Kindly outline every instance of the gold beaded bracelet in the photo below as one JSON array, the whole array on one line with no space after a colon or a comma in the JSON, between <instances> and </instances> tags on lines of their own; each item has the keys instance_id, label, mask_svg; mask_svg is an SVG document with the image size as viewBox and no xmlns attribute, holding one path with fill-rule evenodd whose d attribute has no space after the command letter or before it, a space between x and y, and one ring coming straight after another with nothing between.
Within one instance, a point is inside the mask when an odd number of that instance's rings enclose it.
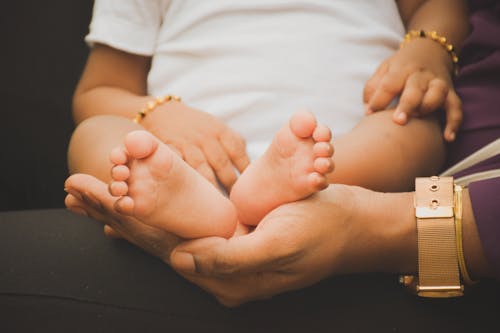
<instances>
[{"instance_id":1,"label":"gold beaded bracelet","mask_svg":"<svg viewBox=\"0 0 500 333\"><path fill-rule=\"evenodd\" d=\"M166 103L172 100L179 102L181 101L181 97L174 95L165 95L167 96L160 97L156 97L155 100L149 101L146 105L146 107L139 111L136 116L132 119L134 123L139 123L145 118L147 114L151 112L157 107L162 104Z\"/></svg>"},{"instance_id":2,"label":"gold beaded bracelet","mask_svg":"<svg viewBox=\"0 0 500 333\"><path fill-rule=\"evenodd\" d=\"M455 217L456 242L458 262L461 275L463 282L468 285L472 285L477 283L478 281L472 280L468 272L465 261L463 249L463 241L462 218L462 201L463 187L458 185L454 185Z\"/></svg>"},{"instance_id":3,"label":"gold beaded bracelet","mask_svg":"<svg viewBox=\"0 0 500 333\"><path fill-rule=\"evenodd\" d=\"M416 38L428 38L438 43L447 51L451 58L453 66L453 72L456 76L458 73L458 65L459 59L452 44L448 43L446 38L440 35L435 31L414 30L410 30L404 37L403 41L401 42L400 47L401 48L408 42Z\"/></svg>"}]
</instances>

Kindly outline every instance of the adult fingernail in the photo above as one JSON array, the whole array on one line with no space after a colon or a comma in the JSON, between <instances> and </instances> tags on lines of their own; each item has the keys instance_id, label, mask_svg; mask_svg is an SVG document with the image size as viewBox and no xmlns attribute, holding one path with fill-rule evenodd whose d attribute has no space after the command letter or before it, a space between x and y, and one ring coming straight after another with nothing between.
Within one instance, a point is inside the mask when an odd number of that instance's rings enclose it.
<instances>
[{"instance_id":1,"label":"adult fingernail","mask_svg":"<svg viewBox=\"0 0 500 333\"><path fill-rule=\"evenodd\" d=\"M365 114L368 115L372 113L373 113L373 111L370 107L369 104L365 104L364 107L365 105Z\"/></svg>"},{"instance_id":2,"label":"adult fingernail","mask_svg":"<svg viewBox=\"0 0 500 333\"><path fill-rule=\"evenodd\" d=\"M172 256L171 260L171 264L176 270L184 272L189 272L194 273L196 270L196 268L193 255L189 253L185 252L175 252Z\"/></svg>"},{"instance_id":3,"label":"adult fingernail","mask_svg":"<svg viewBox=\"0 0 500 333\"><path fill-rule=\"evenodd\" d=\"M449 140L452 141L454 141L456 137L456 136L455 132L450 132L449 136Z\"/></svg>"}]
</instances>

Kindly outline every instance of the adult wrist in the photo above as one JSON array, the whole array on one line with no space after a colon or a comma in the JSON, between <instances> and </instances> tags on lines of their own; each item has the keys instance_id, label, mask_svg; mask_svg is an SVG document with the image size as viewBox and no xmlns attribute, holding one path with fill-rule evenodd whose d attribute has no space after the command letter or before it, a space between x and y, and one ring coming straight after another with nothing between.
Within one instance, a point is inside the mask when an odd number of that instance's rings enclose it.
<instances>
[{"instance_id":1,"label":"adult wrist","mask_svg":"<svg viewBox=\"0 0 500 333\"><path fill-rule=\"evenodd\" d=\"M380 261L378 264L382 272L395 273L409 273L416 272L418 265L417 231L415 221L413 203L413 193L379 193L375 192L370 215L373 222L374 234L379 244L380 252L383 256L379 257Z\"/></svg>"},{"instance_id":2,"label":"adult wrist","mask_svg":"<svg viewBox=\"0 0 500 333\"><path fill-rule=\"evenodd\" d=\"M399 273L417 272L417 232L415 223L413 203L413 193L381 193L354 186L346 186L347 191L341 193L344 198L341 202L348 202L341 208L350 210L351 215L347 227L349 233L339 269L344 273L376 272Z\"/></svg>"}]
</instances>

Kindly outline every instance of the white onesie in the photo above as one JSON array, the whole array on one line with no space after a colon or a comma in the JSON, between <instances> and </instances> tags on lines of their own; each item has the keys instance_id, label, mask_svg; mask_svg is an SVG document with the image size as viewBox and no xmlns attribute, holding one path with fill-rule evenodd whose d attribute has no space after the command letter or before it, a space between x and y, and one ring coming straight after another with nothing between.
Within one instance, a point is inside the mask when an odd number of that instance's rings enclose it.
<instances>
[{"instance_id":1,"label":"white onesie","mask_svg":"<svg viewBox=\"0 0 500 333\"><path fill-rule=\"evenodd\" d=\"M148 92L152 95L177 94L188 105L217 116L246 139L248 151L252 159L259 156L267 146L275 133L297 109L304 108L311 110L319 120L332 128L334 135L339 135L350 130L363 116L362 91L364 84L382 61L396 50L404 33L404 29L394 0L130 0L95 0L94 14L86 40L89 44L102 43L127 52L154 57L148 79Z\"/></svg>"}]
</instances>

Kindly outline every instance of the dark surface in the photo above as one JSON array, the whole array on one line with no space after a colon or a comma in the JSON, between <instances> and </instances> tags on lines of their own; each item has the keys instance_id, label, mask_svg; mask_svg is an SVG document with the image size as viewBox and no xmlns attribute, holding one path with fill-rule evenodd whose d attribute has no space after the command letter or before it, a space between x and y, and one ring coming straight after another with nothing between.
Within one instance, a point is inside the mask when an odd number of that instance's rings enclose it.
<instances>
[{"instance_id":1,"label":"dark surface","mask_svg":"<svg viewBox=\"0 0 500 333\"><path fill-rule=\"evenodd\" d=\"M47 1L23 0L3 1L0 12L0 34L2 45L0 56L1 71L0 80L0 99L3 108L0 126L1 157L0 176L0 210L26 209L54 207L63 207L63 182L67 175L66 160L66 148L73 126L71 116L71 96L84 64L88 50L83 41L90 20L92 5L91 0L51 0Z\"/></svg>"},{"instance_id":2,"label":"dark surface","mask_svg":"<svg viewBox=\"0 0 500 333\"><path fill-rule=\"evenodd\" d=\"M182 279L167 266L123 241L106 239L102 234L102 226L96 222L61 209L36 211L0 213L0 264L0 332L31 331L34 326L43 331L137 331L159 329L169 332L237 332L244 331L289 332L499 332L500 289L498 284L483 282L463 298L440 300L421 299L407 293L397 285L395 275L375 275L340 277L329 279L313 287L279 296L264 302L257 302L235 309L227 309L221 306L210 296Z\"/></svg>"}]
</instances>

